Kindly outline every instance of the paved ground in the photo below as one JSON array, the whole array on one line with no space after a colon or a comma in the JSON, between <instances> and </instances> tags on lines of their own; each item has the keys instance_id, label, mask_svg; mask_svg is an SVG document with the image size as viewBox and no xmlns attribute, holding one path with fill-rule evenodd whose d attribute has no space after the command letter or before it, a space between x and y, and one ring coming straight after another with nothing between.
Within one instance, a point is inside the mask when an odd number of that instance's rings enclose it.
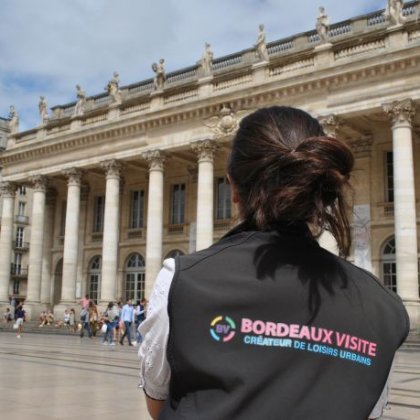
<instances>
[{"instance_id":1,"label":"paved ground","mask_svg":"<svg viewBox=\"0 0 420 420\"><path fill-rule=\"evenodd\" d=\"M0 418L18 420L64 420L91 419L110 420L127 419L150 420L146 412L143 394L137 387L138 370L137 351L135 347L121 346L110 347L100 345L100 338L84 339L74 335L70 336L43 334L24 334L19 341L12 332L1 331L0 336ZM420 342L401 349L397 356L391 381L390 409L382 419L407 420L420 419Z\"/></svg>"}]
</instances>

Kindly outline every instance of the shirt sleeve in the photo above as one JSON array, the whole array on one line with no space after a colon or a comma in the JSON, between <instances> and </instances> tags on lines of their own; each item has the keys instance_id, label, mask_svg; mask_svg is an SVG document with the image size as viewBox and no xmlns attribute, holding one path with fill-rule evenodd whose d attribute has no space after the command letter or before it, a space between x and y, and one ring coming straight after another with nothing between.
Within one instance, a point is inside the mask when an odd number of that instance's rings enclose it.
<instances>
[{"instance_id":1,"label":"shirt sleeve","mask_svg":"<svg viewBox=\"0 0 420 420\"><path fill-rule=\"evenodd\" d=\"M166 355L167 344L169 333L169 318L167 308L169 291L175 270L175 263L174 259L168 259L163 262L163 267L159 273L149 300L147 315L146 319L140 324L139 331L143 339L138 354L140 361L140 380L139 387L144 389L147 396L157 400L166 400L169 393L170 367Z\"/></svg>"}]
</instances>

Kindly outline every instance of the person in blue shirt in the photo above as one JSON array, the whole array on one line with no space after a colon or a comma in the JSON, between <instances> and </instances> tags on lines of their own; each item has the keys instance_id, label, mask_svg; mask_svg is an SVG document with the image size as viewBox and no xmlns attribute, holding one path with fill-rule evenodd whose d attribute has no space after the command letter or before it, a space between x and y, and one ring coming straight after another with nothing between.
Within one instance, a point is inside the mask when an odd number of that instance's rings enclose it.
<instances>
[{"instance_id":1,"label":"person in blue shirt","mask_svg":"<svg viewBox=\"0 0 420 420\"><path fill-rule=\"evenodd\" d=\"M124 322L124 326L125 330L124 333L119 342L122 346L124 343L124 338L127 337L129 347L133 345L131 341L131 327L132 323L134 320L134 310L131 299L129 299L123 307L121 312L121 316L120 319Z\"/></svg>"}]
</instances>

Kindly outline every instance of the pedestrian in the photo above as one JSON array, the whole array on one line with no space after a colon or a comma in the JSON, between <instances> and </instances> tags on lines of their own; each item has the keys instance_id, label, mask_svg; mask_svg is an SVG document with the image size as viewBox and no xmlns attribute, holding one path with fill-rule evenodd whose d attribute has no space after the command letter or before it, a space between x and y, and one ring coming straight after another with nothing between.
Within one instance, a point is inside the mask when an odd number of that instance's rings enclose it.
<instances>
[{"instance_id":1,"label":"pedestrian","mask_svg":"<svg viewBox=\"0 0 420 420\"><path fill-rule=\"evenodd\" d=\"M147 317L140 327L143 341L139 349L140 365L140 384L144 390L149 411L154 419L230 419L359 420L368 418L385 385L395 353L410 332L408 315L399 297L387 289L372 275L346 261L351 248L351 231L347 200L354 160L351 150L346 144L325 134L318 121L302 110L284 106L274 106L258 110L242 119L233 141L227 169L233 201L237 206L241 222L210 248L191 254L165 260L151 295ZM316 239L325 230L335 237L341 258L320 247Z\"/></svg>"},{"instance_id":2,"label":"pedestrian","mask_svg":"<svg viewBox=\"0 0 420 420\"><path fill-rule=\"evenodd\" d=\"M127 337L128 344L129 346L133 346L132 342L131 341L131 326L133 322L134 318L134 310L131 299L129 299L123 307L121 313L121 318L120 318L124 324L124 333L119 342L122 346L124 343L124 338Z\"/></svg>"},{"instance_id":3,"label":"pedestrian","mask_svg":"<svg viewBox=\"0 0 420 420\"><path fill-rule=\"evenodd\" d=\"M139 328L141 324L145 319L146 313L146 299L142 298L141 300L137 300L136 304L135 313L135 322L136 340L136 344L140 344L142 340L142 337L140 333Z\"/></svg>"},{"instance_id":4,"label":"pedestrian","mask_svg":"<svg viewBox=\"0 0 420 420\"><path fill-rule=\"evenodd\" d=\"M115 342L113 341L114 335L114 331L115 327L118 323L118 310L114 302L109 302L106 310L104 314L104 321L107 327L102 343L104 344L115 345Z\"/></svg>"},{"instance_id":5,"label":"pedestrian","mask_svg":"<svg viewBox=\"0 0 420 420\"><path fill-rule=\"evenodd\" d=\"M120 323L124 324L121 320L121 317L122 305L121 301L118 301L114 308L116 312L116 314L114 322L114 338L115 342L119 342L120 338L121 332L123 328L120 327Z\"/></svg>"},{"instance_id":6,"label":"pedestrian","mask_svg":"<svg viewBox=\"0 0 420 420\"><path fill-rule=\"evenodd\" d=\"M90 322L89 313L89 309L83 308L82 309L80 313L80 321L82 325L81 328L80 337L83 338L84 336L84 332L86 329L89 338L92 338L92 332Z\"/></svg>"},{"instance_id":7,"label":"pedestrian","mask_svg":"<svg viewBox=\"0 0 420 420\"><path fill-rule=\"evenodd\" d=\"M23 308L23 304L21 303L17 306L16 310L15 315L16 322L15 320L16 330L16 336L19 340L20 339L23 332L23 324L26 318L26 312Z\"/></svg>"}]
</instances>

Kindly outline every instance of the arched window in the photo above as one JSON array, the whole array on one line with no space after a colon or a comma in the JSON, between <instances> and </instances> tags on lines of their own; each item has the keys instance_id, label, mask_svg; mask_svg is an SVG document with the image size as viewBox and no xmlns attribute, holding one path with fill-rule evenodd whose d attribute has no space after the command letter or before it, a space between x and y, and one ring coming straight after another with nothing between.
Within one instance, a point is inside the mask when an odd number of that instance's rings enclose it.
<instances>
[{"instance_id":1,"label":"arched window","mask_svg":"<svg viewBox=\"0 0 420 420\"><path fill-rule=\"evenodd\" d=\"M178 249L174 249L176 250L172 250L166 255L167 256L163 259L174 258L177 256L181 256L185 253Z\"/></svg>"},{"instance_id":2,"label":"arched window","mask_svg":"<svg viewBox=\"0 0 420 420\"><path fill-rule=\"evenodd\" d=\"M396 238L392 237L385 242L382 249L381 261L382 275L383 284L389 289L397 293L397 286L396 263L396 256L395 254L396 250L395 243L395 239Z\"/></svg>"},{"instance_id":3,"label":"arched window","mask_svg":"<svg viewBox=\"0 0 420 420\"><path fill-rule=\"evenodd\" d=\"M88 292L92 301L97 304L100 299L101 280L101 276L102 256L96 256L92 258L92 259L89 265L88 282Z\"/></svg>"},{"instance_id":4,"label":"arched window","mask_svg":"<svg viewBox=\"0 0 420 420\"><path fill-rule=\"evenodd\" d=\"M125 267L125 298L126 300L130 299L134 301L144 298L145 288L145 263L144 259L141 255L137 253L132 253L128 258Z\"/></svg>"}]
</instances>

